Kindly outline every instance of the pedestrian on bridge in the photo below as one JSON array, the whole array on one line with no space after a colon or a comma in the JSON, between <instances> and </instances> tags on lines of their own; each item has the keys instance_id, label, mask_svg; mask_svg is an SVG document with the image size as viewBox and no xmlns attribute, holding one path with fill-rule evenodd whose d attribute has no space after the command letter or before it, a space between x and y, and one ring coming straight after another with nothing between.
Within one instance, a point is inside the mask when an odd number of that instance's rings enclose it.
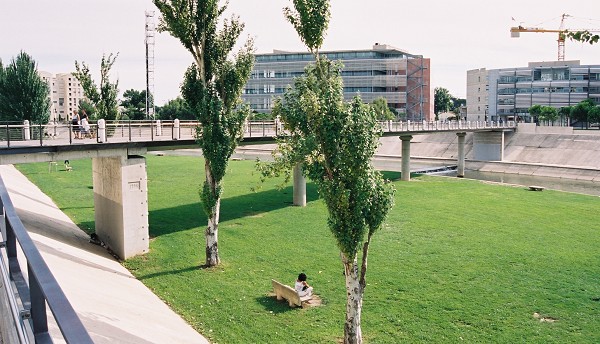
<instances>
[{"instance_id":1,"label":"pedestrian on bridge","mask_svg":"<svg viewBox=\"0 0 600 344\"><path fill-rule=\"evenodd\" d=\"M80 137L80 118L79 114L77 110L74 110L71 118L72 128L74 135L75 139L79 139Z\"/></svg>"}]
</instances>

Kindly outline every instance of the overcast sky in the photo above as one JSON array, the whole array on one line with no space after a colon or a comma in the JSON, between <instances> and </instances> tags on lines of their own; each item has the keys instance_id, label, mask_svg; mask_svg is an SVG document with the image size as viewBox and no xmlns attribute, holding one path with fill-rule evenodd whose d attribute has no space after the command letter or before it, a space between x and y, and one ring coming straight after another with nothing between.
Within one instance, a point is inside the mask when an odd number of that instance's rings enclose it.
<instances>
[{"instance_id":1,"label":"overcast sky","mask_svg":"<svg viewBox=\"0 0 600 344\"><path fill-rule=\"evenodd\" d=\"M522 33L520 38L510 38L510 27L518 25L558 29L561 14L566 13L572 16L566 20L566 29L600 29L600 0L512 0L496 1L472 0L437 1L367 0L332 0L332 17L323 50L370 49L374 43L385 43L431 59L431 87L445 87L455 96L466 97L466 70L478 68L497 68L526 66L529 61L551 61L557 58L557 33ZM113 81L118 78L120 92L133 88L139 90L145 89L145 10L156 10L151 0L55 0L51 1L17 0L0 0L0 57L5 64L22 50L33 56L39 69L53 73L73 72L75 60L89 63L95 78L99 79L99 65L103 53L119 53L111 75ZM274 50L305 51L293 28L283 19L282 8L291 4L290 0L230 0L228 16L232 13L238 14L247 25L242 38L249 36L254 37L259 54ZM190 55L177 40L165 33L158 33L155 47L155 93L158 106L178 96L183 73L192 60ZM600 46L566 41L566 60L580 60L582 64L600 64Z\"/></svg>"}]
</instances>

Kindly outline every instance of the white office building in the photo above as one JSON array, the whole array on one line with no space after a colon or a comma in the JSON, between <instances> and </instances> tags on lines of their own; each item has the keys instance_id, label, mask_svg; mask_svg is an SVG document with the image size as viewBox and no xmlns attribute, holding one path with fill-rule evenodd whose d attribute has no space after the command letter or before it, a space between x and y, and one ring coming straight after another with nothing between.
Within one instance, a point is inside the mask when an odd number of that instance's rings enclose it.
<instances>
[{"instance_id":1,"label":"white office building","mask_svg":"<svg viewBox=\"0 0 600 344\"><path fill-rule=\"evenodd\" d=\"M582 65L577 61L530 62L527 67L495 69L488 70L484 68L467 71L467 119L472 121L481 120L493 121L502 120L521 120L527 122L533 121L528 110L533 105L551 106L557 108L575 105L583 100L590 98L600 104L600 65Z\"/></svg>"},{"instance_id":2,"label":"white office building","mask_svg":"<svg viewBox=\"0 0 600 344\"><path fill-rule=\"evenodd\" d=\"M51 102L51 110L50 121L56 121L58 122L68 120L73 111L79 109L79 105L82 100L85 99L83 88L77 79L70 73L61 73L54 75L48 72L38 71L39 74L45 82L49 85Z\"/></svg>"}]
</instances>

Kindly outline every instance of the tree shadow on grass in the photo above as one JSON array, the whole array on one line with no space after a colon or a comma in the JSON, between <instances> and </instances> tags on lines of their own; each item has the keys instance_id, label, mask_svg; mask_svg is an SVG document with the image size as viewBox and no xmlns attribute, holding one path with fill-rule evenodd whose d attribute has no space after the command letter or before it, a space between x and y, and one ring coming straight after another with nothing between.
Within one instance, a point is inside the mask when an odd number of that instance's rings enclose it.
<instances>
[{"instance_id":1,"label":"tree shadow on grass","mask_svg":"<svg viewBox=\"0 0 600 344\"><path fill-rule=\"evenodd\" d=\"M135 277L139 280L144 280L167 275L171 275L183 273L187 272L200 270L202 268L199 266L190 266L190 267L173 270L164 271L138 276Z\"/></svg>"},{"instance_id":2,"label":"tree shadow on grass","mask_svg":"<svg viewBox=\"0 0 600 344\"><path fill-rule=\"evenodd\" d=\"M256 300L266 311L271 312L275 314L283 313L293 311L297 309L303 309L299 307L294 308L290 307L287 300L283 299L284 300L277 300L275 294L271 294L273 293L263 296L257 297Z\"/></svg>"},{"instance_id":3,"label":"tree shadow on grass","mask_svg":"<svg viewBox=\"0 0 600 344\"><path fill-rule=\"evenodd\" d=\"M242 195L221 199L220 222L232 220L250 216L255 216L264 213L293 206L293 188L290 186L280 190L274 189L265 191L255 192L250 192ZM199 201L194 203L149 211L149 220L150 236L154 237L199 227L205 227L207 224L207 218L202 208L201 202ZM315 183L307 183L307 202L318 200L318 193Z\"/></svg>"}]
</instances>

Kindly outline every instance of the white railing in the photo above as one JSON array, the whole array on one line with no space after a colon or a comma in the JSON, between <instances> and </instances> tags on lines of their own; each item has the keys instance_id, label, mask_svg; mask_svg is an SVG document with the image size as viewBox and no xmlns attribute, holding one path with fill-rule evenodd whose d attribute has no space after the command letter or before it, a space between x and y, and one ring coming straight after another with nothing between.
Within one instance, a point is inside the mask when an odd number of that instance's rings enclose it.
<instances>
[{"instance_id":1,"label":"white railing","mask_svg":"<svg viewBox=\"0 0 600 344\"><path fill-rule=\"evenodd\" d=\"M176 119L172 121L108 121L100 120L89 125L89 131L83 132L69 123L29 124L27 120L23 123L8 122L0 123L0 148L6 148L28 146L49 146L70 145L86 143L114 143L185 140L196 140L199 123L195 121L181 121ZM453 131L466 130L512 129L516 127L516 123L512 121L504 122L438 121L381 121L380 124L383 131L388 133ZM285 135L284 123L278 120L266 120L262 121L247 121L243 127L243 138L274 138L281 135Z\"/></svg>"}]
</instances>

